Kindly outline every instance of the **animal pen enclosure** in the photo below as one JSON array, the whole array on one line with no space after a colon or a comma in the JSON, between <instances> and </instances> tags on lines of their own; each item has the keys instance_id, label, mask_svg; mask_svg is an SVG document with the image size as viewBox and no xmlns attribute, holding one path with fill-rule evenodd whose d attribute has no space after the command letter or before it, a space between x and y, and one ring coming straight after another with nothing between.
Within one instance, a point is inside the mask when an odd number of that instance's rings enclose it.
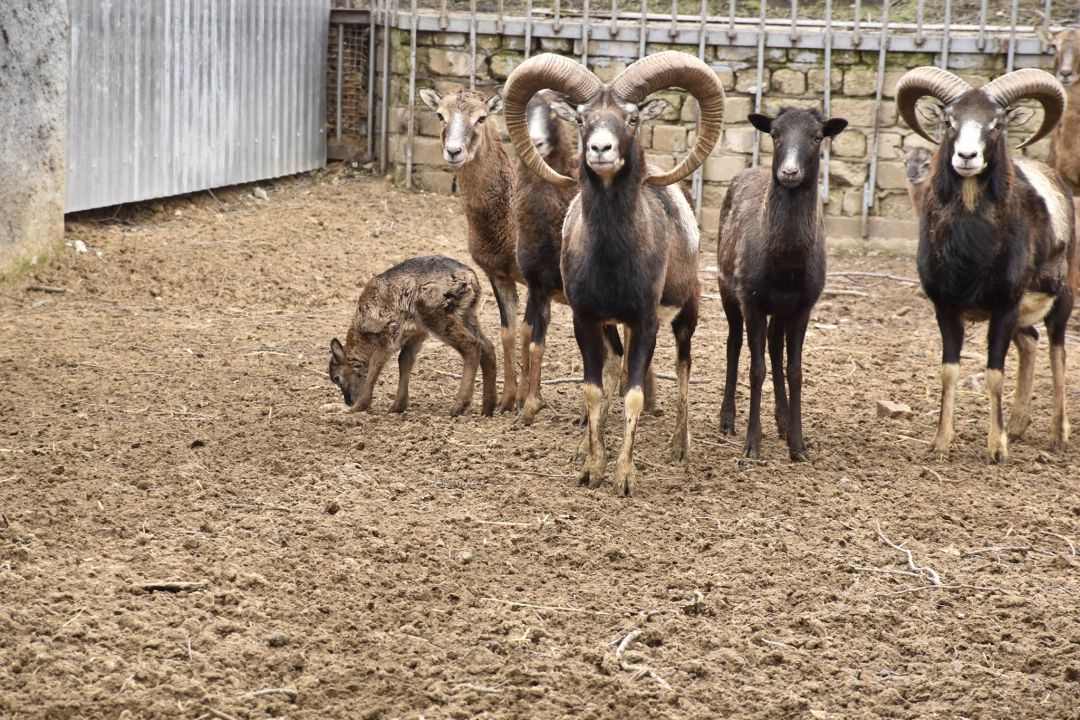
<instances>
[{"instance_id":1,"label":"animal pen enclosure","mask_svg":"<svg viewBox=\"0 0 1080 720\"><path fill-rule=\"evenodd\" d=\"M711 231L727 184L737 171L759 163L770 145L744 121L746 114L759 109L775 113L781 105L816 105L851 121L851 128L826 151L822 173L822 195L830 214L852 217L866 235L869 216L908 217L901 152L915 143L892 107L895 82L910 67L932 63L980 83L1014 68L1049 65L1048 47L1033 33L1036 25L1078 22L1080 5L1012 0L1006 7L979 0L928 3L923 0L835 3L830 0L750 3L733 0L617 1L503 0L496 2L399 2L388 0L369 4L373 35L367 79L373 94L365 128L381 169L395 168L401 182L447 193L452 180L441 168L437 123L416 101L416 87L458 85L494 92L514 66L534 52L551 51L575 57L606 79L633 60L657 50L676 49L697 54L719 73L729 97L723 141L693 178L693 194L705 227ZM644 138L650 162L669 168L693 139L696 110L693 103L672 93L672 106ZM1027 151L1037 157L1046 157L1046 141Z\"/></svg>"}]
</instances>

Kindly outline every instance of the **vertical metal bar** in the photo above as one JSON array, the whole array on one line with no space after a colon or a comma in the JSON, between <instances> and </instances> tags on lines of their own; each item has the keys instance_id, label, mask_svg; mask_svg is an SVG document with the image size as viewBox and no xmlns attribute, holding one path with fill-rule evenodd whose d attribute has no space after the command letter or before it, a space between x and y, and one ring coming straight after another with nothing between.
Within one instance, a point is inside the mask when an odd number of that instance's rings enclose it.
<instances>
[{"instance_id":1,"label":"vertical metal bar","mask_svg":"<svg viewBox=\"0 0 1080 720\"><path fill-rule=\"evenodd\" d=\"M757 64L755 99L754 107L756 112L760 112L764 78L764 60L766 37L766 22L767 0L760 0L760 13L758 33ZM760 153L761 136L760 132L755 132L752 156L752 166L757 167Z\"/></svg>"},{"instance_id":2,"label":"vertical metal bar","mask_svg":"<svg viewBox=\"0 0 1080 720\"><path fill-rule=\"evenodd\" d=\"M560 33L562 28L561 15L561 0L555 0L554 5L554 16L552 29L556 33Z\"/></svg>"},{"instance_id":3,"label":"vertical metal bar","mask_svg":"<svg viewBox=\"0 0 1080 720\"><path fill-rule=\"evenodd\" d=\"M367 96L367 111L366 144L365 157L366 161L371 161L374 157L375 133L375 116L376 112L375 99L375 80L377 33L377 25L380 6L378 0L376 0L373 10L369 17L368 34L368 61Z\"/></svg>"},{"instance_id":4,"label":"vertical metal bar","mask_svg":"<svg viewBox=\"0 0 1080 720\"><path fill-rule=\"evenodd\" d=\"M384 24L383 55L382 97L380 139L380 173L385 174L388 166L389 144L388 132L390 101L389 93L390 81L390 55L392 11L391 0L384 0L384 12L383 16Z\"/></svg>"},{"instance_id":5,"label":"vertical metal bar","mask_svg":"<svg viewBox=\"0 0 1080 720\"><path fill-rule=\"evenodd\" d=\"M470 71L469 86L470 90L475 90L477 50L477 0L470 0L470 23L469 27L470 45Z\"/></svg>"},{"instance_id":6,"label":"vertical metal bar","mask_svg":"<svg viewBox=\"0 0 1080 720\"><path fill-rule=\"evenodd\" d=\"M669 30L669 37L674 38L677 36L678 32L677 26L678 8L678 0L672 0L671 19L671 24Z\"/></svg>"},{"instance_id":7,"label":"vertical metal bar","mask_svg":"<svg viewBox=\"0 0 1080 720\"><path fill-rule=\"evenodd\" d=\"M618 15L618 0L612 0L611 5L611 16L610 37L612 40L616 39L618 32L618 25L617 21Z\"/></svg>"},{"instance_id":8,"label":"vertical metal bar","mask_svg":"<svg viewBox=\"0 0 1080 720\"><path fill-rule=\"evenodd\" d=\"M1043 24L1048 30L1052 25L1051 17L1052 13L1052 0L1045 0L1043 12ZM1040 42L1041 51L1046 52L1050 46L1044 42ZM1080 10L1080 3L1078 3L1078 10Z\"/></svg>"},{"instance_id":9,"label":"vertical metal bar","mask_svg":"<svg viewBox=\"0 0 1080 720\"><path fill-rule=\"evenodd\" d=\"M692 192L695 214L700 224L702 210L703 188L704 181L703 174L704 163L695 170L692 180ZM698 49L698 58L704 62L707 36L708 14L708 0L701 0L701 23L699 28ZM697 110L696 131L700 135L701 129L700 105Z\"/></svg>"},{"instance_id":10,"label":"vertical metal bar","mask_svg":"<svg viewBox=\"0 0 1080 720\"><path fill-rule=\"evenodd\" d=\"M986 23L988 7L988 0L981 0L979 18L979 28L975 46L980 50L986 49Z\"/></svg>"},{"instance_id":11,"label":"vertical metal bar","mask_svg":"<svg viewBox=\"0 0 1080 720\"><path fill-rule=\"evenodd\" d=\"M1012 72L1014 68L1016 44L1016 39L1018 16L1018 0L1012 0L1010 17L1011 27L1008 46L1006 72Z\"/></svg>"},{"instance_id":12,"label":"vertical metal bar","mask_svg":"<svg viewBox=\"0 0 1080 720\"><path fill-rule=\"evenodd\" d=\"M949 64L949 56L951 40L952 4L951 0L945 0L941 62L941 69L947 69Z\"/></svg>"},{"instance_id":13,"label":"vertical metal bar","mask_svg":"<svg viewBox=\"0 0 1080 720\"><path fill-rule=\"evenodd\" d=\"M727 33L730 40L736 38L737 33L735 29L736 4L736 0L730 0L729 3L728 25L728 29Z\"/></svg>"},{"instance_id":14,"label":"vertical metal bar","mask_svg":"<svg viewBox=\"0 0 1080 720\"><path fill-rule=\"evenodd\" d=\"M926 37L923 29L924 19L924 10L925 0L918 0L917 5L916 33L915 42L918 47L925 43Z\"/></svg>"},{"instance_id":15,"label":"vertical metal bar","mask_svg":"<svg viewBox=\"0 0 1080 720\"><path fill-rule=\"evenodd\" d=\"M440 28L445 30L449 25L448 0L442 0L440 9L439 22Z\"/></svg>"},{"instance_id":16,"label":"vertical metal bar","mask_svg":"<svg viewBox=\"0 0 1080 720\"><path fill-rule=\"evenodd\" d=\"M832 0L825 1L824 70L823 107L823 113L826 118L830 117L831 94L832 44ZM823 160L823 173L821 194L823 204L828 205L829 199L831 141L826 143Z\"/></svg>"},{"instance_id":17,"label":"vertical metal bar","mask_svg":"<svg viewBox=\"0 0 1080 720\"><path fill-rule=\"evenodd\" d=\"M408 119L406 157L406 167L405 184L407 189L413 189L413 166L416 82L417 58L417 26L418 22L417 9L417 0L411 0L410 40L409 80L408 103Z\"/></svg>"},{"instance_id":18,"label":"vertical metal bar","mask_svg":"<svg viewBox=\"0 0 1080 720\"><path fill-rule=\"evenodd\" d=\"M864 188L861 223L861 235L864 239L868 237L868 216L870 207L874 204L876 189L876 182L880 133L880 119L887 51L889 44L889 20L890 0L883 0L882 11L882 21L876 82L874 112L872 149L870 155L869 177Z\"/></svg>"},{"instance_id":19,"label":"vertical metal bar","mask_svg":"<svg viewBox=\"0 0 1080 720\"><path fill-rule=\"evenodd\" d=\"M587 68L588 64L588 51L590 28L590 5L589 0L584 0L583 5L583 15L581 29L581 35L582 49L581 62L583 66Z\"/></svg>"},{"instance_id":20,"label":"vertical metal bar","mask_svg":"<svg viewBox=\"0 0 1080 720\"><path fill-rule=\"evenodd\" d=\"M504 0L498 0L497 5L496 32L502 33L504 25Z\"/></svg>"},{"instance_id":21,"label":"vertical metal bar","mask_svg":"<svg viewBox=\"0 0 1080 720\"><path fill-rule=\"evenodd\" d=\"M798 0L791 0L791 20L790 41L792 45L797 44L799 40L798 17Z\"/></svg>"},{"instance_id":22,"label":"vertical metal bar","mask_svg":"<svg viewBox=\"0 0 1080 720\"><path fill-rule=\"evenodd\" d=\"M526 8L524 50L524 55L525 59L529 59L531 52L532 39L533 21L532 13L533 9L533 0L527 0Z\"/></svg>"},{"instance_id":23,"label":"vertical metal bar","mask_svg":"<svg viewBox=\"0 0 1080 720\"><path fill-rule=\"evenodd\" d=\"M343 72L344 36L344 27L340 24L336 25L337 41L337 58L335 92L335 137L337 142L340 143L342 138L342 94Z\"/></svg>"},{"instance_id":24,"label":"vertical metal bar","mask_svg":"<svg viewBox=\"0 0 1080 720\"><path fill-rule=\"evenodd\" d=\"M641 0L640 22L639 35L639 58L644 58L646 53L648 29L647 24L648 4L648 0Z\"/></svg>"},{"instance_id":25,"label":"vertical metal bar","mask_svg":"<svg viewBox=\"0 0 1080 720\"><path fill-rule=\"evenodd\" d=\"M861 15L862 5L861 0L855 0L854 5L854 18L853 25L852 44L857 47L862 44L861 23Z\"/></svg>"}]
</instances>

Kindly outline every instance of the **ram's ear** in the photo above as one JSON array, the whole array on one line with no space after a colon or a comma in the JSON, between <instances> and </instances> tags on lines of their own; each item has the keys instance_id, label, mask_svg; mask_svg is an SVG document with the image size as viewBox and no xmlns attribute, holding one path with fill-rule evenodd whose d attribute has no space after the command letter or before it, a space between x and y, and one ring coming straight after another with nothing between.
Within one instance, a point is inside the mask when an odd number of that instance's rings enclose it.
<instances>
[{"instance_id":1,"label":"ram's ear","mask_svg":"<svg viewBox=\"0 0 1080 720\"><path fill-rule=\"evenodd\" d=\"M1005 120L1005 126L1009 129L1015 129L1024 126L1035 114L1035 109L1027 106L1017 106L1012 108L1006 113Z\"/></svg>"},{"instance_id":2,"label":"ram's ear","mask_svg":"<svg viewBox=\"0 0 1080 720\"><path fill-rule=\"evenodd\" d=\"M574 107L568 102L560 100L552 103L551 107L557 116L566 121L573 123L579 123L579 115Z\"/></svg>"},{"instance_id":3,"label":"ram's ear","mask_svg":"<svg viewBox=\"0 0 1080 720\"><path fill-rule=\"evenodd\" d=\"M747 116L747 119L755 129L763 133L767 134L771 132L772 118L766 115L758 113L752 113Z\"/></svg>"},{"instance_id":4,"label":"ram's ear","mask_svg":"<svg viewBox=\"0 0 1080 720\"><path fill-rule=\"evenodd\" d=\"M421 88L418 93L421 100L433 111L438 109L438 106L441 100L441 96L433 89L429 88Z\"/></svg>"},{"instance_id":5,"label":"ram's ear","mask_svg":"<svg viewBox=\"0 0 1080 720\"><path fill-rule=\"evenodd\" d=\"M917 111L927 123L937 126L943 125L946 119L945 113L944 104L937 100L929 97L925 97L916 102L916 107Z\"/></svg>"}]
</instances>

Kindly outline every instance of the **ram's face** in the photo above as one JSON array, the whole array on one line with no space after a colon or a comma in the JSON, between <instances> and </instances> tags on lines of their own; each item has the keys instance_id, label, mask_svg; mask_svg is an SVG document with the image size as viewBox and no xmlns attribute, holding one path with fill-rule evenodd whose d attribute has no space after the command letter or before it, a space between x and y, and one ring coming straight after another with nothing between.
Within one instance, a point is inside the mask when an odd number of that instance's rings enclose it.
<instances>
[{"instance_id":1,"label":"ram's face","mask_svg":"<svg viewBox=\"0 0 1080 720\"><path fill-rule=\"evenodd\" d=\"M951 146L950 160L953 170L962 177L973 177L979 175L987 168L998 145L1005 126L1005 111L980 90L971 90L954 103L944 108L944 119L946 140Z\"/></svg>"},{"instance_id":2,"label":"ram's face","mask_svg":"<svg viewBox=\"0 0 1080 720\"><path fill-rule=\"evenodd\" d=\"M610 180L620 172L633 151L639 129L644 122L660 115L667 106L666 101L660 99L646 100L639 105L621 100L608 88L606 88L588 103L574 106L566 102L558 102L553 105L555 112L564 119L577 124L580 132L586 164L591 171L605 180Z\"/></svg>"}]
</instances>

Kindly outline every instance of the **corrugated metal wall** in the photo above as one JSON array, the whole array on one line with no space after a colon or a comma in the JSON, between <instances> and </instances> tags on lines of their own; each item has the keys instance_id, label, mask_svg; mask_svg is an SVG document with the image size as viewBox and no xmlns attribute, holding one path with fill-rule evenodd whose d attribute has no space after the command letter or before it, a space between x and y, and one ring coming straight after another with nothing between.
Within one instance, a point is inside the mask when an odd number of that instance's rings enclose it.
<instances>
[{"instance_id":1,"label":"corrugated metal wall","mask_svg":"<svg viewBox=\"0 0 1080 720\"><path fill-rule=\"evenodd\" d=\"M325 67L330 5L329 0L69 0L71 28L66 211L74 211L280 176L321 167L325 163L326 131Z\"/></svg>"}]
</instances>

